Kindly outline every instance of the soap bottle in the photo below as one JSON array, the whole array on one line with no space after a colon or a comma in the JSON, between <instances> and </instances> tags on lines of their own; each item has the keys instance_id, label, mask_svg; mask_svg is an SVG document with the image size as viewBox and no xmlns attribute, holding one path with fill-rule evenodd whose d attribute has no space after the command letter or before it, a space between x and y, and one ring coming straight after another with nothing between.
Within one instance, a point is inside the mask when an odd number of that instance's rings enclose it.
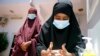
<instances>
[{"instance_id":1,"label":"soap bottle","mask_svg":"<svg viewBox=\"0 0 100 56\"><path fill-rule=\"evenodd\" d=\"M85 37L83 38L87 40L86 47L86 48L83 53L82 56L96 56L96 54L94 50L93 46L91 42L92 38L88 37Z\"/></svg>"}]
</instances>

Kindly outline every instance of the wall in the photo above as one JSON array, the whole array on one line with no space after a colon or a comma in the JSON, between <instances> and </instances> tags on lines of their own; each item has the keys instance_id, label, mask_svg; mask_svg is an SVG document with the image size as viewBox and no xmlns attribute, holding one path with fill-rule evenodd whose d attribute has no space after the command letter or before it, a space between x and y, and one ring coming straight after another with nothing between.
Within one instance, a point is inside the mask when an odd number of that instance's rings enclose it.
<instances>
[{"instance_id":1,"label":"wall","mask_svg":"<svg viewBox=\"0 0 100 56\"><path fill-rule=\"evenodd\" d=\"M13 40L13 36L15 32L17 32L21 26L22 26L27 16L27 12L28 12L29 7L30 7L28 3L23 3L23 4L9 4L9 5L8 4L2 5L3 8L1 9L6 8L4 9L5 11L2 11L8 15L9 15L8 17L8 22L7 25L4 26L3 28L0 24L0 32L8 32L7 37L8 37L9 45L8 48L4 51L2 53L0 53L0 56L8 56L9 55L10 49L11 48L12 40ZM7 11L6 9L12 9L12 10L15 10L15 14L17 14L17 13L20 14L22 16L22 19L11 19L12 16L10 16L9 14L11 13L8 12ZM18 12L16 13L16 12ZM23 7L23 8L22 7ZM7 12L7 13L6 12Z\"/></svg>"},{"instance_id":2,"label":"wall","mask_svg":"<svg viewBox=\"0 0 100 56\"><path fill-rule=\"evenodd\" d=\"M8 24L4 27L0 27L0 32L2 32L3 31L9 33L7 34L8 38L9 45L7 49L6 51L5 49L4 53L3 51L1 56L8 56L10 50L13 37L14 34L19 28L23 23L24 20L12 20L10 18ZM19 22L19 23L18 24L18 22ZM6 53L6 54L5 55L5 53Z\"/></svg>"},{"instance_id":3,"label":"wall","mask_svg":"<svg viewBox=\"0 0 100 56\"><path fill-rule=\"evenodd\" d=\"M88 17L88 35L90 38L91 36L93 40L92 41L94 48L94 49L96 52L97 56L100 56L100 0L90 0L88 1L92 3L88 3L89 7L88 14L89 14ZM95 1L95 2L94 3L94 1Z\"/></svg>"}]
</instances>

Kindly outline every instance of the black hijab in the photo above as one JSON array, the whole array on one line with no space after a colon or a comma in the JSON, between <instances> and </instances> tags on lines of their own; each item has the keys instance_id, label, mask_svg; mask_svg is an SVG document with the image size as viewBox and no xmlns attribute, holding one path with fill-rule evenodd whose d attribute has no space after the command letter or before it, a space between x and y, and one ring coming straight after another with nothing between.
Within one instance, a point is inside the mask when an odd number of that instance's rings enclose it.
<instances>
[{"instance_id":1,"label":"black hijab","mask_svg":"<svg viewBox=\"0 0 100 56\"><path fill-rule=\"evenodd\" d=\"M53 49L58 49L60 44L61 45L63 45L61 44L66 43L66 49L70 52L75 52L75 48L74 50L75 46L79 43L78 42L82 41L82 40L81 36L82 38L81 32L79 26L79 25L73 11L72 5L66 3L60 2L59 2L55 4L53 8L53 12L50 18L46 21L41 30L40 34L39 38L40 36L40 43L43 44L47 49L51 41L54 42L54 46ZM69 23L70 21L70 25L67 27L61 30L56 28L53 24L54 16L54 15L58 13L63 13L69 16L70 18Z\"/></svg>"}]
</instances>

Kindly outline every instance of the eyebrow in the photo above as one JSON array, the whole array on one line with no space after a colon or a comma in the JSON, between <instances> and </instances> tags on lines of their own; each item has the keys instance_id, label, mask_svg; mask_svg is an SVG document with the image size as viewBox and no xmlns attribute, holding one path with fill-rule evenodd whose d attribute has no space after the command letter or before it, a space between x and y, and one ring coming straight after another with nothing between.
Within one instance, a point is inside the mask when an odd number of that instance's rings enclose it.
<instances>
[{"instance_id":1,"label":"eyebrow","mask_svg":"<svg viewBox=\"0 0 100 56\"><path fill-rule=\"evenodd\" d=\"M55 15L55 17L59 17L61 16Z\"/></svg>"}]
</instances>

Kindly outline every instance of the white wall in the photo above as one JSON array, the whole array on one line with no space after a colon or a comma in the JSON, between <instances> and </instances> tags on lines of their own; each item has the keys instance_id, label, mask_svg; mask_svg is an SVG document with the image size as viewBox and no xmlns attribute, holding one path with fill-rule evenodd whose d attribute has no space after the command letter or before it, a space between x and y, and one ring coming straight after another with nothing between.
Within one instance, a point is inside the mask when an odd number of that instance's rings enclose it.
<instances>
[{"instance_id":1,"label":"white wall","mask_svg":"<svg viewBox=\"0 0 100 56\"><path fill-rule=\"evenodd\" d=\"M87 15L85 14L81 15L76 15L78 22L80 26L81 31L83 36L87 36L88 32L86 31L88 30L87 27Z\"/></svg>"},{"instance_id":2,"label":"white wall","mask_svg":"<svg viewBox=\"0 0 100 56\"><path fill-rule=\"evenodd\" d=\"M89 7L88 14L89 12L88 21L88 36L93 38L93 42L92 40L94 48L95 52L96 50L97 56L100 56L100 0L88 0L92 3L90 4L89 2L90 9ZM94 3L94 1L95 1L95 2ZM91 6L91 4L92 4L92 5ZM92 14L92 15L91 16L91 14Z\"/></svg>"},{"instance_id":3,"label":"white wall","mask_svg":"<svg viewBox=\"0 0 100 56\"><path fill-rule=\"evenodd\" d=\"M24 4L20 3L22 4L8 4L0 5L0 7L4 7L1 9L5 8L4 9L2 12L5 12L3 13L8 15L7 19L8 17L8 21L7 26L6 24L3 28L0 24L0 32L7 32L8 33L7 36L9 44L8 48L4 51L1 53L0 52L0 56L8 56L9 54L12 42L14 33L18 31L23 24L26 18L29 7L30 7L28 3L22 3ZM21 19L11 19L12 15L12 14L9 13L10 8L12 10L14 10L14 13L17 15L19 15L23 18ZM1 12L0 14L0 16L2 16ZM22 9L22 7L23 7L23 8ZM1 10L0 9L0 11L1 11Z\"/></svg>"},{"instance_id":4,"label":"white wall","mask_svg":"<svg viewBox=\"0 0 100 56\"><path fill-rule=\"evenodd\" d=\"M24 21L24 19L15 20L9 19L9 20L8 24L4 27L1 27L0 25L0 32L7 32L8 34L7 33L9 44L9 45L7 49L7 51L6 49L3 53L2 51L2 55L0 55L1 56L8 56L9 54L9 53L11 46L12 41L14 33L19 30L19 29L23 23Z\"/></svg>"}]
</instances>

